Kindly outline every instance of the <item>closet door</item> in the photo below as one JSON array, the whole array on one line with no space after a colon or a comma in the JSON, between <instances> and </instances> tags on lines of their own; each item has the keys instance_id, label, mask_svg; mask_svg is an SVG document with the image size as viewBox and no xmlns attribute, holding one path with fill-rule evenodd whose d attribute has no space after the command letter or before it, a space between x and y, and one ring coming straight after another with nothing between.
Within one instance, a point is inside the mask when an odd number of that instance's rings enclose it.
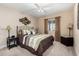
<instances>
[{"instance_id":1,"label":"closet door","mask_svg":"<svg viewBox=\"0 0 79 59\"><path fill-rule=\"evenodd\" d=\"M55 17L56 28L55 33L55 39L56 41L60 41L60 15L59 17Z\"/></svg>"}]
</instances>

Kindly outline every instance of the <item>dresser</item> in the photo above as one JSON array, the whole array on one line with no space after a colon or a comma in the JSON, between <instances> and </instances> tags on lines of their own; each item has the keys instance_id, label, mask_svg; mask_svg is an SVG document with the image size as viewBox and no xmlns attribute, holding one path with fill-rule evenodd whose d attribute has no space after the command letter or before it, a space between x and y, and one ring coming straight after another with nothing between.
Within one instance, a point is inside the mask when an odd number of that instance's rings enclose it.
<instances>
[{"instance_id":1,"label":"dresser","mask_svg":"<svg viewBox=\"0 0 79 59\"><path fill-rule=\"evenodd\" d=\"M61 43L65 45L66 46L73 46L74 41L73 43L73 37L65 37L61 36Z\"/></svg>"}]
</instances>

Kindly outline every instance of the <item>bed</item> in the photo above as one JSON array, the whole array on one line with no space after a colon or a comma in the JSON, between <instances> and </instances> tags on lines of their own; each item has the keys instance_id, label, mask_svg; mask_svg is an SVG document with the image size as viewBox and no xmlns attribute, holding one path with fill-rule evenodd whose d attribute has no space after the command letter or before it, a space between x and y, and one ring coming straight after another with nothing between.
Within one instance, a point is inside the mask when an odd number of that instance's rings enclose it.
<instances>
[{"instance_id":1,"label":"bed","mask_svg":"<svg viewBox=\"0 0 79 59\"><path fill-rule=\"evenodd\" d=\"M17 26L17 31L18 43L21 47L26 49L32 53L38 56L42 56L45 51L52 45L53 45L53 43L54 39L52 35L42 34L32 34L31 32L31 35L25 34L24 34L22 29L18 29L18 28ZM28 42L29 42L29 43L28 44Z\"/></svg>"}]
</instances>

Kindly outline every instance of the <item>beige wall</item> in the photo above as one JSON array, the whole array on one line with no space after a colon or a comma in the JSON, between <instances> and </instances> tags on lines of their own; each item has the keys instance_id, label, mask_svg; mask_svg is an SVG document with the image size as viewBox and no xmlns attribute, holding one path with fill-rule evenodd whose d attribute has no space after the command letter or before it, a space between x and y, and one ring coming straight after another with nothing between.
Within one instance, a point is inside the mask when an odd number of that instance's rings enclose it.
<instances>
[{"instance_id":1,"label":"beige wall","mask_svg":"<svg viewBox=\"0 0 79 59\"><path fill-rule=\"evenodd\" d=\"M73 23L73 17L74 13L73 15L73 9L71 9L71 10L63 12L61 12L57 14L47 17L41 18L39 20L39 31L40 33L44 33L44 19L47 18L53 18L59 16L61 16L60 24L61 28L61 36L68 36L69 35L68 32L68 25L69 23ZM55 32L50 32L53 33Z\"/></svg>"},{"instance_id":2,"label":"beige wall","mask_svg":"<svg viewBox=\"0 0 79 59\"><path fill-rule=\"evenodd\" d=\"M42 19L38 19L38 29L39 33L42 33L43 35L44 31L44 20Z\"/></svg>"},{"instance_id":3,"label":"beige wall","mask_svg":"<svg viewBox=\"0 0 79 59\"><path fill-rule=\"evenodd\" d=\"M19 18L25 17L26 16L30 21L31 19L31 24L29 25L36 27L38 26L36 26L37 24L36 25L37 21L36 22L37 19L31 16L23 14L15 10L8 8L0 6L0 48L1 48L5 46L6 46L6 40L8 39L6 39L8 35L7 36L7 31L5 29L7 25L10 25L12 29L11 30L11 35L15 35L16 33L16 26L19 25L17 26L23 25L23 24L19 22Z\"/></svg>"},{"instance_id":4,"label":"beige wall","mask_svg":"<svg viewBox=\"0 0 79 59\"><path fill-rule=\"evenodd\" d=\"M78 4L76 4L74 8L74 47L77 55L79 55L79 29L77 29L77 18L78 14L77 16L78 12L77 14L78 9L77 11L78 7L77 9Z\"/></svg>"}]
</instances>

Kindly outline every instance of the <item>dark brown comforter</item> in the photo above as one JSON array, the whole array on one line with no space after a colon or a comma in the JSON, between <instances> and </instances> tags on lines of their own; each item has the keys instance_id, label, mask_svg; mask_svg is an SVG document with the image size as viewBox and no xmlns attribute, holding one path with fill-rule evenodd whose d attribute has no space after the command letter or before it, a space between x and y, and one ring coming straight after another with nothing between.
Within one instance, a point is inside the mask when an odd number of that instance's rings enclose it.
<instances>
[{"instance_id":1,"label":"dark brown comforter","mask_svg":"<svg viewBox=\"0 0 79 59\"><path fill-rule=\"evenodd\" d=\"M20 37L19 35L19 45L23 48L27 49L28 50L32 53L36 55L40 56L52 45L54 40L53 36L50 36L41 41L37 50L36 52L33 48L32 48L28 46L26 46L26 45L22 43L23 39L23 38L22 34Z\"/></svg>"}]
</instances>

